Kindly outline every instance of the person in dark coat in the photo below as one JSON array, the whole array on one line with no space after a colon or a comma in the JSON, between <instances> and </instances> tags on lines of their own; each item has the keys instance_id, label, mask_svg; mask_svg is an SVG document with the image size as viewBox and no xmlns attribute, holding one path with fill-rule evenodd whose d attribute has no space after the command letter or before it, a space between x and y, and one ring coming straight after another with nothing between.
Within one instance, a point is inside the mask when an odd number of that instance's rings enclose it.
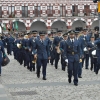
<instances>
[{"instance_id":1,"label":"person in dark coat","mask_svg":"<svg viewBox=\"0 0 100 100\"><path fill-rule=\"evenodd\" d=\"M1 75L1 66L3 58L7 57L6 56L3 44L2 40L0 40L0 77ZM6 59L5 58L5 60L6 60Z\"/></svg>"},{"instance_id":2,"label":"person in dark coat","mask_svg":"<svg viewBox=\"0 0 100 100\"><path fill-rule=\"evenodd\" d=\"M63 39L60 43L61 56L61 66L63 71L65 71L66 65L66 63L63 56L64 48L66 44L67 40L67 33L66 33L64 34L63 35Z\"/></svg>"}]
</instances>

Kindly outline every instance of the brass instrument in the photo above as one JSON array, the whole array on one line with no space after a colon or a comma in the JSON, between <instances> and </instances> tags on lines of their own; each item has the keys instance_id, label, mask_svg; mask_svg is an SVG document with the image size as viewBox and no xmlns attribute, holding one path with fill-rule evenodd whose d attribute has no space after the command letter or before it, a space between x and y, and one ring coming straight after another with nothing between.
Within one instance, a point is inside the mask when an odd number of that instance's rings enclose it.
<instances>
[{"instance_id":1,"label":"brass instrument","mask_svg":"<svg viewBox=\"0 0 100 100\"><path fill-rule=\"evenodd\" d=\"M61 54L60 46L60 42L57 47L56 45L56 47L57 53L60 54Z\"/></svg>"},{"instance_id":2,"label":"brass instrument","mask_svg":"<svg viewBox=\"0 0 100 100\"><path fill-rule=\"evenodd\" d=\"M53 41L55 39L52 37L48 39L52 40L50 41Z\"/></svg>"},{"instance_id":3,"label":"brass instrument","mask_svg":"<svg viewBox=\"0 0 100 100\"><path fill-rule=\"evenodd\" d=\"M21 44L17 43L17 47L20 49L21 48Z\"/></svg>"},{"instance_id":4,"label":"brass instrument","mask_svg":"<svg viewBox=\"0 0 100 100\"><path fill-rule=\"evenodd\" d=\"M32 62L33 64L36 63L37 59L37 55L33 60Z\"/></svg>"},{"instance_id":5,"label":"brass instrument","mask_svg":"<svg viewBox=\"0 0 100 100\"><path fill-rule=\"evenodd\" d=\"M82 59L79 59L79 63L82 63Z\"/></svg>"}]
</instances>

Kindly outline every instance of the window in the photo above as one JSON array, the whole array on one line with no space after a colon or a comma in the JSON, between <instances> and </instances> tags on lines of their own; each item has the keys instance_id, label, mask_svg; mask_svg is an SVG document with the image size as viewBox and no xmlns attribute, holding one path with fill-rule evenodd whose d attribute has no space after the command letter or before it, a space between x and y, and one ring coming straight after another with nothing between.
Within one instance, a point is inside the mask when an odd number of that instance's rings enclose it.
<instances>
[{"instance_id":1,"label":"window","mask_svg":"<svg viewBox=\"0 0 100 100\"><path fill-rule=\"evenodd\" d=\"M64 17L65 15L65 10L66 12L65 7L63 4L61 7L60 5L60 16Z\"/></svg>"},{"instance_id":2,"label":"window","mask_svg":"<svg viewBox=\"0 0 100 100\"><path fill-rule=\"evenodd\" d=\"M35 6L35 11L34 9L35 17L40 17L41 15L41 10L40 6Z\"/></svg>"},{"instance_id":3,"label":"window","mask_svg":"<svg viewBox=\"0 0 100 100\"><path fill-rule=\"evenodd\" d=\"M8 10L9 17L13 17L15 13L14 14L15 10L15 7L14 6L10 6L9 5Z\"/></svg>"},{"instance_id":4,"label":"window","mask_svg":"<svg viewBox=\"0 0 100 100\"><path fill-rule=\"evenodd\" d=\"M26 6L22 6L22 17L28 17L28 7Z\"/></svg>"},{"instance_id":5,"label":"window","mask_svg":"<svg viewBox=\"0 0 100 100\"><path fill-rule=\"evenodd\" d=\"M0 7L0 17L2 17L2 7Z\"/></svg>"},{"instance_id":6,"label":"window","mask_svg":"<svg viewBox=\"0 0 100 100\"><path fill-rule=\"evenodd\" d=\"M73 5L72 8L72 16L78 16L78 6L77 5Z\"/></svg>"},{"instance_id":7,"label":"window","mask_svg":"<svg viewBox=\"0 0 100 100\"><path fill-rule=\"evenodd\" d=\"M53 16L53 6L47 6L47 15L49 16Z\"/></svg>"},{"instance_id":8,"label":"window","mask_svg":"<svg viewBox=\"0 0 100 100\"><path fill-rule=\"evenodd\" d=\"M85 16L89 16L90 14L90 6L88 5L84 5L84 14Z\"/></svg>"}]
</instances>

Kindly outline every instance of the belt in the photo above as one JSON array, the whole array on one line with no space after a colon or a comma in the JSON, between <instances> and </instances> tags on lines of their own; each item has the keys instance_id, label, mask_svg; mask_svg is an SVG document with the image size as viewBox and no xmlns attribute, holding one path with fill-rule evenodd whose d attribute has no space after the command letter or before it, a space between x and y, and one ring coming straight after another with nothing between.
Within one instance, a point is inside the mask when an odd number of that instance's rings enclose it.
<instances>
[{"instance_id":1,"label":"belt","mask_svg":"<svg viewBox=\"0 0 100 100\"><path fill-rule=\"evenodd\" d=\"M71 55L79 54L76 52L68 52L68 54L73 54Z\"/></svg>"}]
</instances>

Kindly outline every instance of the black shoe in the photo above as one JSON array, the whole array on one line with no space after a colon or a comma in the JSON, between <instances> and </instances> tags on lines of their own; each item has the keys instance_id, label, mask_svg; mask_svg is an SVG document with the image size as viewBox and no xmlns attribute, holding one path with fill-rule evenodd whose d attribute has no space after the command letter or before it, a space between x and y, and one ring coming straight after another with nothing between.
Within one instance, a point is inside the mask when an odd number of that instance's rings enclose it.
<instances>
[{"instance_id":1,"label":"black shoe","mask_svg":"<svg viewBox=\"0 0 100 100\"><path fill-rule=\"evenodd\" d=\"M53 65L53 63L50 64Z\"/></svg>"},{"instance_id":2,"label":"black shoe","mask_svg":"<svg viewBox=\"0 0 100 100\"><path fill-rule=\"evenodd\" d=\"M32 72L32 69L29 70Z\"/></svg>"},{"instance_id":3,"label":"black shoe","mask_svg":"<svg viewBox=\"0 0 100 100\"><path fill-rule=\"evenodd\" d=\"M43 77L43 80L47 80L46 77Z\"/></svg>"},{"instance_id":4,"label":"black shoe","mask_svg":"<svg viewBox=\"0 0 100 100\"><path fill-rule=\"evenodd\" d=\"M84 68L87 69L89 68Z\"/></svg>"},{"instance_id":5,"label":"black shoe","mask_svg":"<svg viewBox=\"0 0 100 100\"><path fill-rule=\"evenodd\" d=\"M71 79L68 79L68 82L71 83Z\"/></svg>"},{"instance_id":6,"label":"black shoe","mask_svg":"<svg viewBox=\"0 0 100 100\"><path fill-rule=\"evenodd\" d=\"M57 69L57 67L54 68Z\"/></svg>"},{"instance_id":7,"label":"black shoe","mask_svg":"<svg viewBox=\"0 0 100 100\"><path fill-rule=\"evenodd\" d=\"M82 78L82 76L78 76L78 78Z\"/></svg>"},{"instance_id":8,"label":"black shoe","mask_svg":"<svg viewBox=\"0 0 100 100\"><path fill-rule=\"evenodd\" d=\"M98 74L98 71L95 71L96 74Z\"/></svg>"},{"instance_id":9,"label":"black shoe","mask_svg":"<svg viewBox=\"0 0 100 100\"><path fill-rule=\"evenodd\" d=\"M91 72L93 68L90 68Z\"/></svg>"},{"instance_id":10,"label":"black shoe","mask_svg":"<svg viewBox=\"0 0 100 100\"><path fill-rule=\"evenodd\" d=\"M78 83L74 83L75 86L78 86Z\"/></svg>"},{"instance_id":11,"label":"black shoe","mask_svg":"<svg viewBox=\"0 0 100 100\"><path fill-rule=\"evenodd\" d=\"M65 69L61 69L64 71L65 71Z\"/></svg>"},{"instance_id":12,"label":"black shoe","mask_svg":"<svg viewBox=\"0 0 100 100\"><path fill-rule=\"evenodd\" d=\"M35 71L35 69L32 70Z\"/></svg>"},{"instance_id":13,"label":"black shoe","mask_svg":"<svg viewBox=\"0 0 100 100\"><path fill-rule=\"evenodd\" d=\"M40 78L40 75L37 75L38 78Z\"/></svg>"}]
</instances>

